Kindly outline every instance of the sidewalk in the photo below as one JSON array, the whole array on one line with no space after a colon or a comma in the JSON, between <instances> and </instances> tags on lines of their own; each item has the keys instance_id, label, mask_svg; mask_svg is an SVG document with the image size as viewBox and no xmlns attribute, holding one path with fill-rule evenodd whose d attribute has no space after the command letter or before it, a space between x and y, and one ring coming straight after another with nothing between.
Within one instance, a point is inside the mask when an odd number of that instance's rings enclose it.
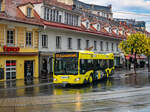
<instances>
[{"instance_id":1,"label":"sidewalk","mask_svg":"<svg viewBox=\"0 0 150 112\"><path fill-rule=\"evenodd\" d=\"M55 102L59 100L59 95L54 97L55 96L44 96L41 95L33 97L29 96L31 97L26 96L22 97L7 98L3 97L0 98L0 112L11 112L13 108L14 109L17 108L21 108L21 109L25 107L30 106L28 107L33 106L42 105L51 104L52 100L53 101ZM0 94L3 90L12 89L17 89L24 88L35 87L45 85L51 85L52 83L53 82L46 79L45 80L39 79L34 79L34 81L24 82L24 80L9 81L5 82L0 82ZM115 71L115 74L113 75L118 75L120 76L129 74L134 73L134 72L133 68L131 71L125 70L119 70ZM145 69L137 69L137 73L143 72L147 72L148 71L146 67ZM26 112L28 112L27 110ZM146 89L147 91L147 88Z\"/></svg>"},{"instance_id":2,"label":"sidewalk","mask_svg":"<svg viewBox=\"0 0 150 112\"><path fill-rule=\"evenodd\" d=\"M127 70L123 68L124 69L115 70L115 74L113 75L119 75L117 74L124 75L134 74L134 69L128 70ZM136 68L136 73L138 73L142 71L144 72L148 72L148 68L146 67L144 68Z\"/></svg>"},{"instance_id":3,"label":"sidewalk","mask_svg":"<svg viewBox=\"0 0 150 112\"><path fill-rule=\"evenodd\" d=\"M18 80L13 80L0 82L0 92L1 90L14 89L21 89L25 88L34 87L42 86L52 84L52 80L48 79L38 79L38 78L31 81L30 79L30 81Z\"/></svg>"},{"instance_id":4,"label":"sidewalk","mask_svg":"<svg viewBox=\"0 0 150 112\"><path fill-rule=\"evenodd\" d=\"M17 80L6 81L0 82L0 91L10 89L21 89L25 88L36 87L40 86L49 85L53 84L52 79L35 79L32 81ZM113 76L119 76L117 77L123 76L129 74L133 74L134 72L134 71L132 68L130 71L125 69L119 69L121 70L116 70ZM138 68L137 71L137 73L143 71L143 72L147 72L148 71L147 68Z\"/></svg>"}]
</instances>

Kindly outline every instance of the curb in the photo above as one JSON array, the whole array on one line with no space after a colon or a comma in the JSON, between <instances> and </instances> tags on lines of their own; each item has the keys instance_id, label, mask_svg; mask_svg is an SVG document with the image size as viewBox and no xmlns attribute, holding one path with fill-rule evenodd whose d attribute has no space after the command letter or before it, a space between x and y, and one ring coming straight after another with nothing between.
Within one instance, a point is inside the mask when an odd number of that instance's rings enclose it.
<instances>
[{"instance_id":1,"label":"curb","mask_svg":"<svg viewBox=\"0 0 150 112\"><path fill-rule=\"evenodd\" d=\"M19 87L8 88L4 88L0 89L0 91L7 90L14 90L27 88L36 87L48 85L52 85L54 83L52 82L47 82L49 83L45 83L32 85Z\"/></svg>"}]
</instances>

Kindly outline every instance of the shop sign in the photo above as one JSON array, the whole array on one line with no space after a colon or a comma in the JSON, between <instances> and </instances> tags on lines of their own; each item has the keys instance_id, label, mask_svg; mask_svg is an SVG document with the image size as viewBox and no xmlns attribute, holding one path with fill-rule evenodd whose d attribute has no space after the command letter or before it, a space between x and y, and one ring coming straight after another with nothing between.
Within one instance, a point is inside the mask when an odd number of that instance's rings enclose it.
<instances>
[{"instance_id":1,"label":"shop sign","mask_svg":"<svg viewBox=\"0 0 150 112\"><path fill-rule=\"evenodd\" d=\"M3 48L4 52L16 52L20 51L20 48L18 47L12 47L4 46Z\"/></svg>"}]
</instances>

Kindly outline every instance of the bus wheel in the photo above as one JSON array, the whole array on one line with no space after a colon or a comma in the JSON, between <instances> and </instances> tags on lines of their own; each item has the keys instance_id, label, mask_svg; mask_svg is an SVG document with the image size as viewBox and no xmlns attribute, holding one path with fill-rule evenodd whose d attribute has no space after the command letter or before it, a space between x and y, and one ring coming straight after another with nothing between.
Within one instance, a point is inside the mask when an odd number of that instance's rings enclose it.
<instances>
[{"instance_id":1,"label":"bus wheel","mask_svg":"<svg viewBox=\"0 0 150 112\"><path fill-rule=\"evenodd\" d=\"M93 82L93 78L91 74L88 81L90 82L88 83L91 83Z\"/></svg>"}]
</instances>

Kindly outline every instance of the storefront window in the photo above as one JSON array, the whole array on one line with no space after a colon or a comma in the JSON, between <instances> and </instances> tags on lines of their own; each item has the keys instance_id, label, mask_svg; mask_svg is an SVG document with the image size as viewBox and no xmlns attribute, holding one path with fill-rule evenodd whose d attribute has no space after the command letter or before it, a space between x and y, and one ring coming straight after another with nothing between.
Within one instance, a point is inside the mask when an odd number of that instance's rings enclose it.
<instances>
[{"instance_id":1,"label":"storefront window","mask_svg":"<svg viewBox=\"0 0 150 112\"><path fill-rule=\"evenodd\" d=\"M16 79L16 60L7 60L6 63L6 79Z\"/></svg>"}]
</instances>

